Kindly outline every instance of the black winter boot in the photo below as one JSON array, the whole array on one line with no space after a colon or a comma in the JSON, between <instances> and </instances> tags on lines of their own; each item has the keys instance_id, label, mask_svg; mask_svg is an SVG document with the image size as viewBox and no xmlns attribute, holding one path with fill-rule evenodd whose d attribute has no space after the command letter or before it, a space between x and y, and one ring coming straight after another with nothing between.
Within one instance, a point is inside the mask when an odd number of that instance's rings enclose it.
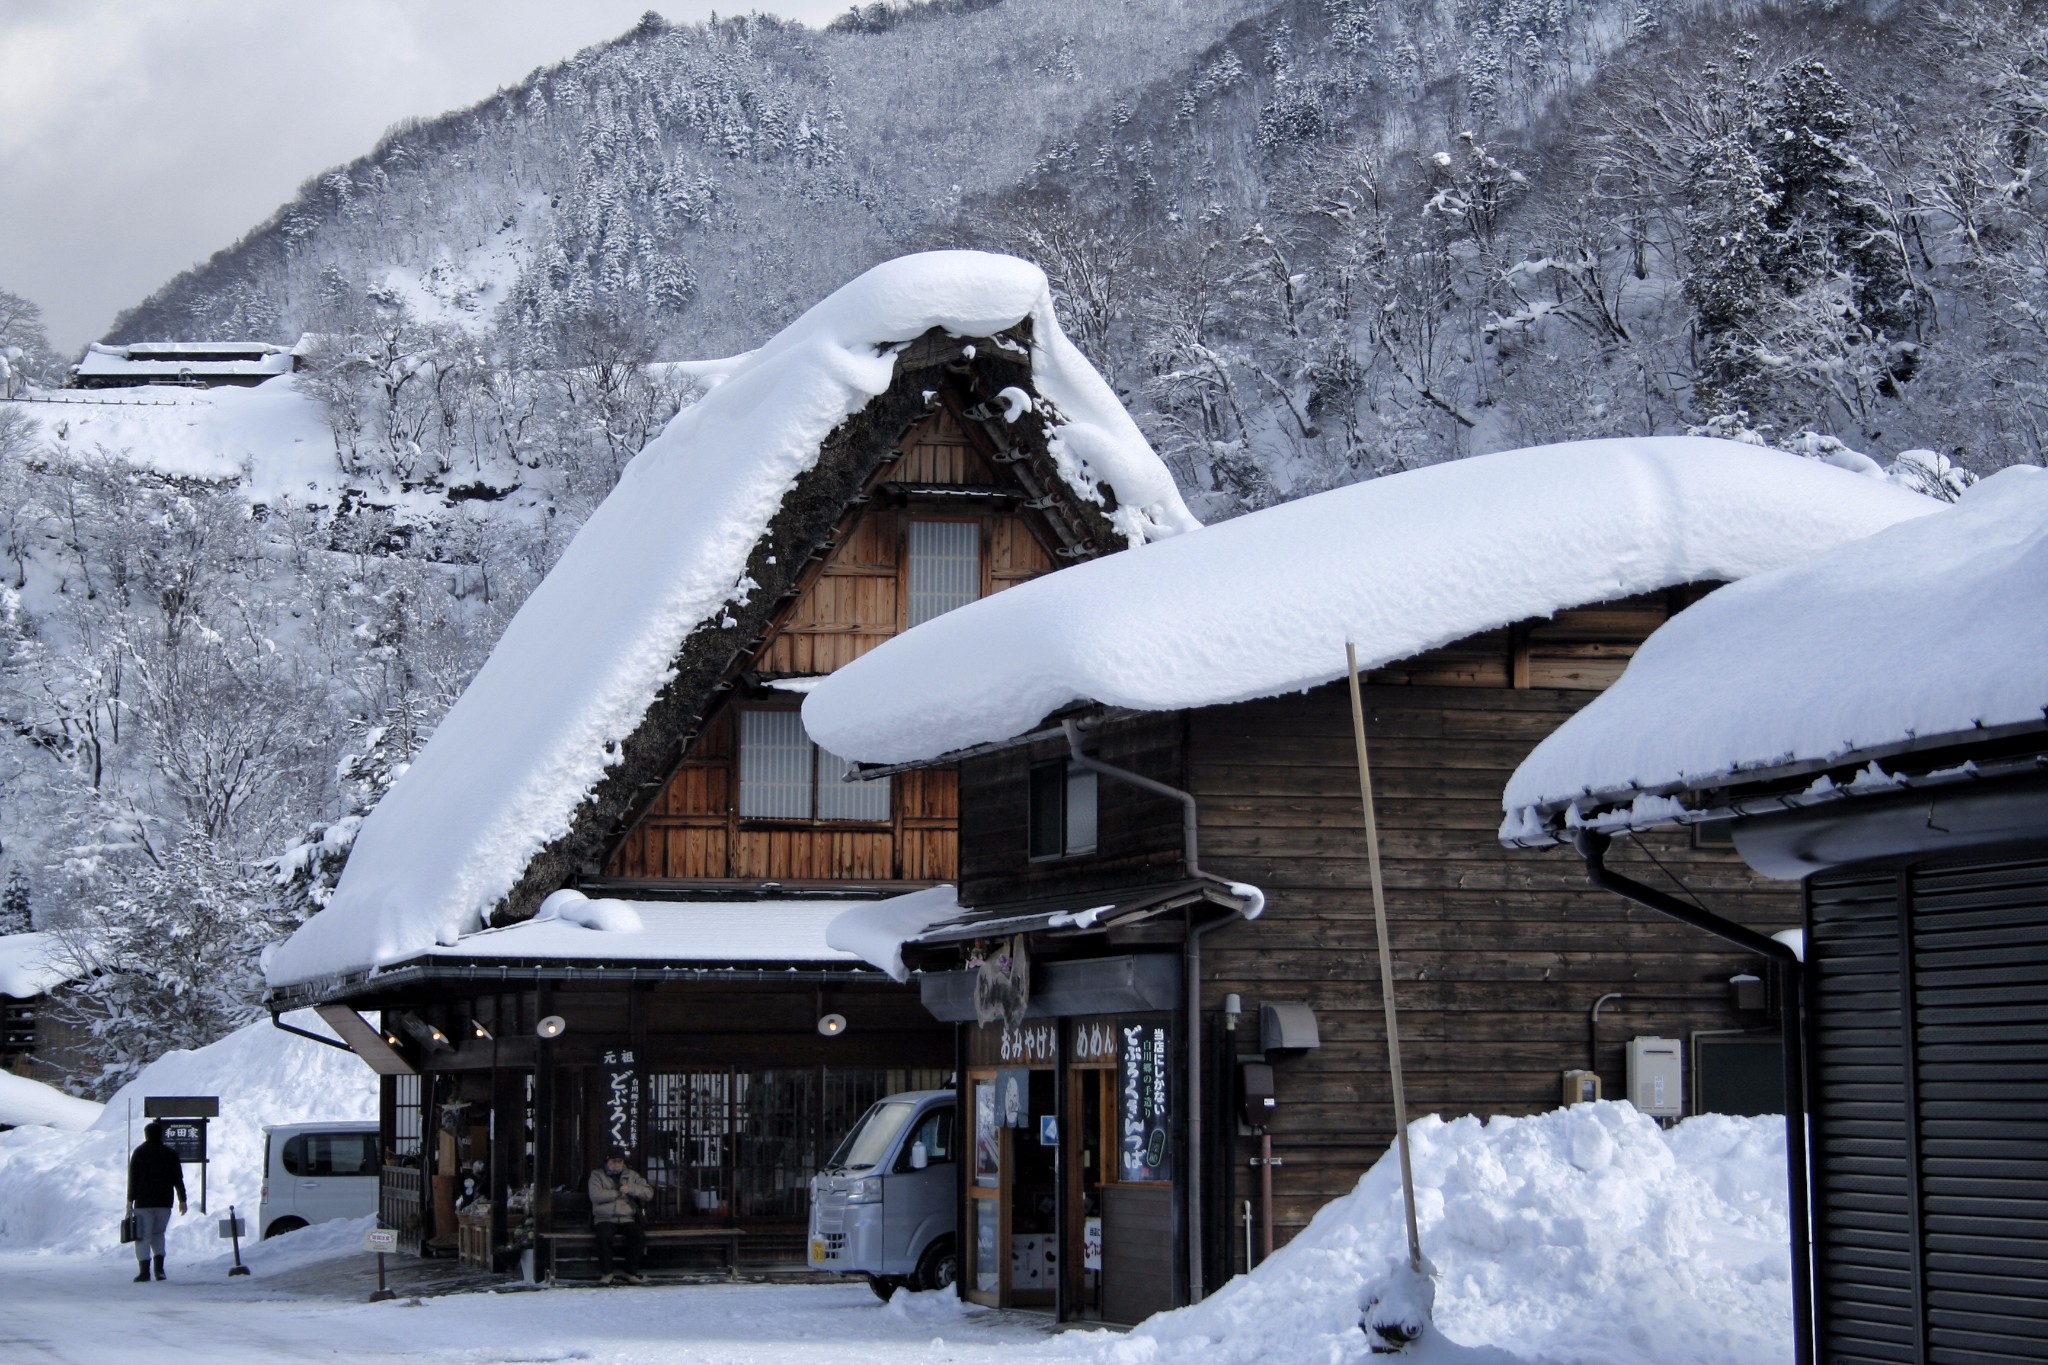
<instances>
[{"instance_id":1,"label":"black winter boot","mask_svg":"<svg viewBox=\"0 0 2048 1365\"><path fill-rule=\"evenodd\" d=\"M138 1272L133 1282L140 1283L149 1282L151 1278L150 1266L145 1262L138 1264Z\"/></svg>"},{"instance_id":2,"label":"black winter boot","mask_svg":"<svg viewBox=\"0 0 2048 1365\"><path fill-rule=\"evenodd\" d=\"M154 1278L159 1282L168 1279L165 1273L164 1256L157 1256L153 1258Z\"/></svg>"}]
</instances>

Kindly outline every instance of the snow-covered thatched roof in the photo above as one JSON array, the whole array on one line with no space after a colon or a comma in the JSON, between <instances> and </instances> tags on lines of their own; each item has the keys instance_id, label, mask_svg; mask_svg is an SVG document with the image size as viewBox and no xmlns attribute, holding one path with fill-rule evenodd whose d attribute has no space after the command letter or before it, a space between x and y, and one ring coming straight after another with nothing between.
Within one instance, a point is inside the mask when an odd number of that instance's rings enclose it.
<instances>
[{"instance_id":1,"label":"snow-covered thatched roof","mask_svg":"<svg viewBox=\"0 0 2048 1365\"><path fill-rule=\"evenodd\" d=\"M1878 531L1833 552L1726 588L1676 616L1645 642L1615 685L1537 746L1505 788L1504 842L1547 843L1588 820L1606 829L1674 822L1684 813L1674 794L1759 779L1791 769L1825 770L1911 749L1933 764L1956 762L1940 755L2018 727L2048 726L2048 470L2016 466L1975 485L1953 509ZM1845 790L1896 791L1896 781L1879 766L1839 789L1824 772L1801 794L1824 799Z\"/></svg>"},{"instance_id":2,"label":"snow-covered thatched roof","mask_svg":"<svg viewBox=\"0 0 2048 1365\"><path fill-rule=\"evenodd\" d=\"M885 393L922 413L920 393L902 394L912 343L932 332L985 340L943 357L947 364L1027 366L1031 391L993 395L1019 431L1042 422L1042 450L1062 497L1084 507L1105 536L1135 545L1196 527L1167 472L1106 384L1059 331L1043 272L1015 258L955 250L908 257L879 266L842 288L751 354L689 368L715 386L644 449L517 615L485 665L405 775L364 824L331 904L278 948L268 966L272 984L302 983L404 960L476 930L509 897L517 919L597 851L603 817L625 808L621 786L659 782L692 718L755 632L867 476L843 448L859 432L860 456L879 465L902 429L866 432Z\"/></svg>"},{"instance_id":3,"label":"snow-covered thatched roof","mask_svg":"<svg viewBox=\"0 0 2048 1365\"><path fill-rule=\"evenodd\" d=\"M91 344L74 370L80 379L131 379L141 383L157 379L262 378L291 372L293 355L283 347L261 342L147 342L121 345Z\"/></svg>"},{"instance_id":4,"label":"snow-covered thatched roof","mask_svg":"<svg viewBox=\"0 0 2048 1365\"><path fill-rule=\"evenodd\" d=\"M802 713L809 732L831 751L867 763L913 762L1023 734L1055 711L1083 701L1151 712L1223 704L1315 687L1344 673L1346 639L1357 641L1360 667L1376 667L1485 631L1570 608L1691 582L1738 579L1783 566L1941 505L1876 479L1782 452L1701 437L1581 441L1474 457L1337 489L1032 582L924 624L850 664L809 694Z\"/></svg>"}]
</instances>

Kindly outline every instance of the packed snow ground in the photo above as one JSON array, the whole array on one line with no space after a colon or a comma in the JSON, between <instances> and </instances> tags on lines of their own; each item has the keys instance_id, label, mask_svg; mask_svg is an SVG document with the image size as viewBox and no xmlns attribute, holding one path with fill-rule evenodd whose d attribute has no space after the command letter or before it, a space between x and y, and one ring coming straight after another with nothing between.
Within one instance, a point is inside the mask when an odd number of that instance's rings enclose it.
<instances>
[{"instance_id":1,"label":"packed snow ground","mask_svg":"<svg viewBox=\"0 0 2048 1365\"><path fill-rule=\"evenodd\" d=\"M813 739L832 752L863 762L910 762L1022 733L1076 700L1153 711L1224 704L1314 687L1343 675L1348 638L1366 669L1525 619L1685 583L1735 580L1804 560L1893 524L1941 510L1940 502L1810 458L1709 438L1665 437L1574 442L1466 458L1351 485L1046 575L932 620L885 643L837 672L807 695L802 718Z\"/></svg>"},{"instance_id":2,"label":"packed snow ground","mask_svg":"<svg viewBox=\"0 0 2048 1365\"><path fill-rule=\"evenodd\" d=\"M662 1360L711 1365L815 1365L819 1362L1011 1362L1034 1365L1361 1365L1369 1358L1357 1322L1362 1290L1403 1256L1397 1166L1384 1160L1253 1275L1234 1280L1205 1302L1120 1334L1085 1330L1051 1334L1043 1316L982 1312L945 1295L902 1295L882 1306L861 1285L697 1286L452 1295L409 1304L354 1304L323 1288L319 1265L362 1267L362 1220L310 1228L249 1250L252 1278L228 1280L229 1260L198 1217L174 1222L170 1284L130 1286L125 1248L40 1257L0 1249L9 1306L0 1316L0 1359L29 1362L206 1361L229 1365L277 1359L633 1362ZM1791 1355L1782 1119L1698 1118L1667 1132L1619 1102L1518 1119L1420 1119L1412 1128L1422 1242L1436 1269L1436 1335L1402 1359L1426 1365L1770 1365Z\"/></svg>"}]
</instances>

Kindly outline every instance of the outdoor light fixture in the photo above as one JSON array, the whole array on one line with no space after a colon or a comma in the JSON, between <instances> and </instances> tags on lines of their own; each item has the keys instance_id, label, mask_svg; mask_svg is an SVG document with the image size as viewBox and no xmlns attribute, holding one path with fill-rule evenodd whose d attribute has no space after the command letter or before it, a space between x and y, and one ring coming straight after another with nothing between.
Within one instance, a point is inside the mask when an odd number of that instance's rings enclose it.
<instances>
[{"instance_id":1,"label":"outdoor light fixture","mask_svg":"<svg viewBox=\"0 0 2048 1365\"><path fill-rule=\"evenodd\" d=\"M472 1018L471 1025L474 1036L479 1039L488 1040L493 1037L488 1029L480 1022Z\"/></svg>"},{"instance_id":2,"label":"outdoor light fixture","mask_svg":"<svg viewBox=\"0 0 2048 1365\"><path fill-rule=\"evenodd\" d=\"M560 1015L550 1015L539 1020L536 1026L536 1034L543 1039L551 1039L561 1036L566 1030L566 1021Z\"/></svg>"},{"instance_id":3,"label":"outdoor light fixture","mask_svg":"<svg viewBox=\"0 0 2048 1365\"><path fill-rule=\"evenodd\" d=\"M434 1049L452 1049L452 1045L446 1033L437 1026L408 1011L397 1018L400 1028L423 1046Z\"/></svg>"},{"instance_id":4,"label":"outdoor light fixture","mask_svg":"<svg viewBox=\"0 0 2048 1365\"><path fill-rule=\"evenodd\" d=\"M844 1016L837 1013L829 1013L821 1016L817 1023L817 1030L822 1036L835 1037L846 1031L848 1024Z\"/></svg>"}]
</instances>

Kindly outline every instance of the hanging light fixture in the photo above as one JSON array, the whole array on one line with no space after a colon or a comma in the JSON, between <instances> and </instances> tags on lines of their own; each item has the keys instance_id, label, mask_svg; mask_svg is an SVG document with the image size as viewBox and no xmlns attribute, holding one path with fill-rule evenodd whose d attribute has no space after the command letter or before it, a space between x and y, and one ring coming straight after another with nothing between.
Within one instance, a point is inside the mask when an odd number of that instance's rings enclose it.
<instances>
[{"instance_id":1,"label":"hanging light fixture","mask_svg":"<svg viewBox=\"0 0 2048 1365\"><path fill-rule=\"evenodd\" d=\"M561 1036L566 1030L566 1021L560 1015L549 1015L539 1020L536 1026L536 1034L543 1039L552 1039Z\"/></svg>"},{"instance_id":2,"label":"hanging light fixture","mask_svg":"<svg viewBox=\"0 0 2048 1365\"><path fill-rule=\"evenodd\" d=\"M492 1035L485 1025L473 1018L470 1022L474 1037L481 1040L490 1040Z\"/></svg>"},{"instance_id":3,"label":"hanging light fixture","mask_svg":"<svg viewBox=\"0 0 2048 1365\"><path fill-rule=\"evenodd\" d=\"M843 1015L836 1013L828 1013L819 1018L816 1030L824 1037L835 1037L846 1031L849 1023Z\"/></svg>"}]
</instances>

